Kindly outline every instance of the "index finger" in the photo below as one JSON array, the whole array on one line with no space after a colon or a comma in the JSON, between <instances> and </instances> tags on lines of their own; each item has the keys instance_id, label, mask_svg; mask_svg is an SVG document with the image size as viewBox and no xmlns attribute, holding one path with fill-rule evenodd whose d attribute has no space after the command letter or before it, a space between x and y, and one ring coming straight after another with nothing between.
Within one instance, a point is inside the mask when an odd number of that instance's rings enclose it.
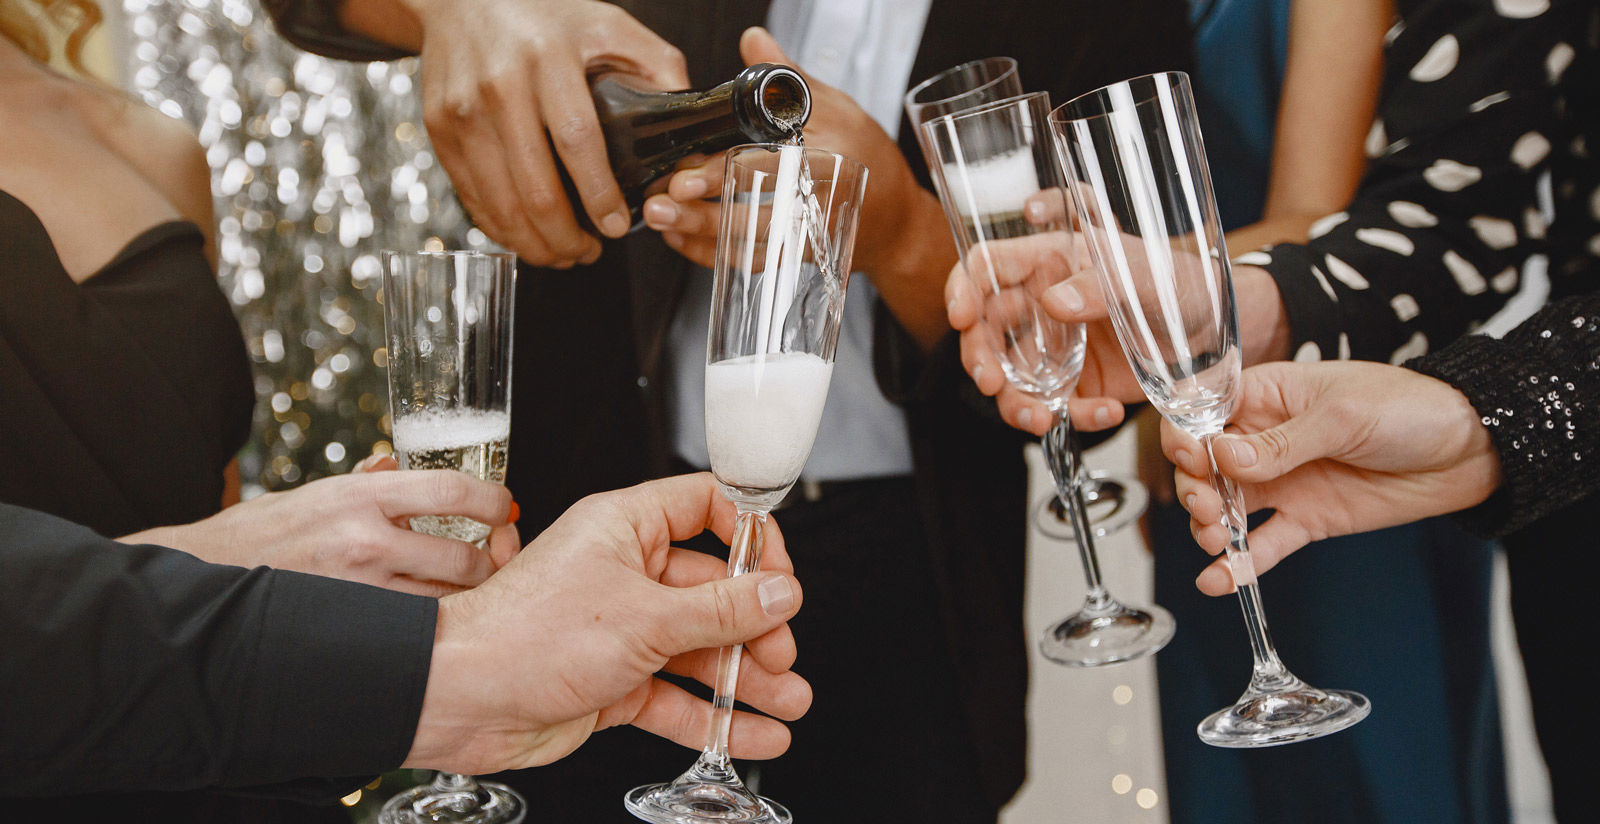
<instances>
[{"instance_id":1,"label":"index finger","mask_svg":"<svg viewBox=\"0 0 1600 824\"><path fill-rule=\"evenodd\" d=\"M504 486L475 478L455 470L445 469L427 469L344 476L361 497L375 505L386 519L425 515L462 515L492 526L509 524L513 496Z\"/></svg>"},{"instance_id":2,"label":"index finger","mask_svg":"<svg viewBox=\"0 0 1600 824\"><path fill-rule=\"evenodd\" d=\"M582 205L593 225L609 237L616 238L625 235L632 223L623 195L609 163L604 137L595 109L594 98L583 74L567 71L555 71L547 74L543 86L545 93L541 100L542 114L559 157L582 201Z\"/></svg>"}]
</instances>

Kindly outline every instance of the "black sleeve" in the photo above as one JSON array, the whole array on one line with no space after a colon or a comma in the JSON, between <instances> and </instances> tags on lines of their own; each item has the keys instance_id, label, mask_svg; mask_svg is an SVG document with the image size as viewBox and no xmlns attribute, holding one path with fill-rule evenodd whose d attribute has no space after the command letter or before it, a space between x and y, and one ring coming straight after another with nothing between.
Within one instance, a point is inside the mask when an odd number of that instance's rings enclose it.
<instances>
[{"instance_id":1,"label":"black sleeve","mask_svg":"<svg viewBox=\"0 0 1600 824\"><path fill-rule=\"evenodd\" d=\"M304 797L318 785L308 778L373 775L396 768L410 749L427 681L437 609L436 600L343 581L290 572L208 564L175 549L117 544L79 525L0 503L0 624L5 634L0 690L0 795L40 796L118 790L173 790L280 786L279 794Z\"/></svg>"},{"instance_id":2,"label":"black sleeve","mask_svg":"<svg viewBox=\"0 0 1600 824\"><path fill-rule=\"evenodd\" d=\"M1501 461L1503 484L1486 502L1457 516L1466 527L1476 533L1496 537L1510 533L1570 504L1600 492L1600 294L1572 297L1549 305L1500 339L1474 334L1446 348L1405 365L1452 384L1468 397L1490 434Z\"/></svg>"},{"instance_id":3,"label":"black sleeve","mask_svg":"<svg viewBox=\"0 0 1600 824\"><path fill-rule=\"evenodd\" d=\"M1466 2L1414 2L1403 4L1405 19L1392 30L1378 115L1368 139L1369 168L1347 209L1317 222L1306 244L1284 244L1238 256L1237 262L1265 266L1278 285L1292 335L1296 360L1350 358L1400 363L1465 334L1500 309L1519 286L1521 269L1531 254L1542 251L1548 228L1537 203L1537 186L1565 132L1561 80L1566 64L1557 59L1586 14L1585 4L1559 0L1535 17L1520 19L1499 14L1489 0Z\"/></svg>"},{"instance_id":4,"label":"black sleeve","mask_svg":"<svg viewBox=\"0 0 1600 824\"><path fill-rule=\"evenodd\" d=\"M262 0L262 5L282 37L301 49L326 57L356 61L385 61L410 56L410 52L404 51L348 31L339 23L339 10L343 0Z\"/></svg>"}]
</instances>

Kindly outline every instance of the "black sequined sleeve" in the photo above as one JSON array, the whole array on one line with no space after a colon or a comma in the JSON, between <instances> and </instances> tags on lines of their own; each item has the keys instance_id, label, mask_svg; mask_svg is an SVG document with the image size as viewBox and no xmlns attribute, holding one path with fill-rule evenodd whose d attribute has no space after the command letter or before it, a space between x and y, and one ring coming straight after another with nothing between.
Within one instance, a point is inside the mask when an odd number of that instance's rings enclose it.
<instances>
[{"instance_id":1,"label":"black sequined sleeve","mask_svg":"<svg viewBox=\"0 0 1600 824\"><path fill-rule=\"evenodd\" d=\"M1488 501L1457 516L1469 530L1492 537L1503 535L1600 491L1600 295L1590 294L1554 302L1500 339L1479 335L1469 336L1437 352L1409 362L1407 366L1457 386L1473 403L1501 458L1503 485Z\"/></svg>"},{"instance_id":2,"label":"black sequined sleeve","mask_svg":"<svg viewBox=\"0 0 1600 824\"><path fill-rule=\"evenodd\" d=\"M1238 256L1237 262L1264 266L1276 280L1283 301L1296 360L1357 359L1399 363L1457 338L1497 312L1519 287L1522 269L1531 254L1539 252L1548 229L1536 195L1539 177L1549 168L1551 156L1565 150L1561 83L1575 49L1569 42L1588 13L1583 4L1557 1L1538 14L1514 16L1489 0L1442 2L1401 2L1402 21L1389 34L1381 102L1366 146L1370 164L1349 207L1314 224L1309 243L1280 245Z\"/></svg>"}]
</instances>

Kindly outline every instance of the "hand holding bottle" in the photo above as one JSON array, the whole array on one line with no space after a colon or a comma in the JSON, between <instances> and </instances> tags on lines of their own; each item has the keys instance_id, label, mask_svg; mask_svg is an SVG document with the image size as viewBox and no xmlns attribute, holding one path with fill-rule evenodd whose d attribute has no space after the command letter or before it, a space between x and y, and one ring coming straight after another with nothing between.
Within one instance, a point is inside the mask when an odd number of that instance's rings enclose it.
<instances>
[{"instance_id":1,"label":"hand holding bottle","mask_svg":"<svg viewBox=\"0 0 1600 824\"><path fill-rule=\"evenodd\" d=\"M438 157L466 208L483 231L530 263L563 268L596 260L602 250L597 238L581 229L574 214L582 210L607 237L620 237L629 229L628 209L611 171L588 83L589 72L603 68L628 73L643 88L680 89L689 85L682 53L615 5L594 0L489 0L468 4L447 0L346 0L340 17L348 28L394 45L421 50L424 121ZM584 202L570 204L557 168L565 167Z\"/></svg>"},{"instance_id":2,"label":"hand holding bottle","mask_svg":"<svg viewBox=\"0 0 1600 824\"><path fill-rule=\"evenodd\" d=\"M897 143L848 95L802 72L811 93L811 116L804 128L805 145L842 154L866 165L871 175L863 207L853 264L856 270L868 275L894 314L908 330L928 346L950 330L945 321L938 279L957 255L936 196L918 184ZM666 193L653 196L645 202L645 225L660 232L670 248L701 265L710 266L715 253L723 164L720 156L680 170L670 178ZM796 66L764 28L745 30L739 48L746 64L771 63Z\"/></svg>"}]
</instances>

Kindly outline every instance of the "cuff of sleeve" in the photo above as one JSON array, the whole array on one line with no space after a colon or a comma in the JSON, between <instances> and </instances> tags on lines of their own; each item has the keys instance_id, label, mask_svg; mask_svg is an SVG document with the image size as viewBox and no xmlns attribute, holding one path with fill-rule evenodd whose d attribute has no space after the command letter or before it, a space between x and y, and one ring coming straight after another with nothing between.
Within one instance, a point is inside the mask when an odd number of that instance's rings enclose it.
<instances>
[{"instance_id":1,"label":"cuff of sleeve","mask_svg":"<svg viewBox=\"0 0 1600 824\"><path fill-rule=\"evenodd\" d=\"M339 3L314 0L268 0L264 4L280 35L295 46L315 54L336 59L363 62L396 60L413 54L355 34L345 29L338 19Z\"/></svg>"},{"instance_id":2,"label":"cuff of sleeve","mask_svg":"<svg viewBox=\"0 0 1600 824\"><path fill-rule=\"evenodd\" d=\"M1338 314L1334 309L1335 299L1325 278L1317 268L1313 254L1308 247L1296 244L1280 244L1262 251L1249 253L1238 258L1238 262L1258 265L1267 270L1276 283L1290 330L1292 358L1299 362L1340 359L1348 356L1348 340L1341 344Z\"/></svg>"},{"instance_id":3,"label":"cuff of sleeve","mask_svg":"<svg viewBox=\"0 0 1600 824\"><path fill-rule=\"evenodd\" d=\"M274 571L275 579L263 617L262 643L255 656L254 677L238 722L240 745L233 774L257 784L320 776L376 775L400 766L412 745L428 678L438 605L435 599L299 573ZM281 774L284 764L296 765L294 775Z\"/></svg>"},{"instance_id":4,"label":"cuff of sleeve","mask_svg":"<svg viewBox=\"0 0 1600 824\"><path fill-rule=\"evenodd\" d=\"M1404 363L1405 367L1451 384L1466 396L1488 429L1496 450L1501 457L1503 485L1482 503L1454 515L1455 520L1467 531L1486 538L1496 538L1513 531L1536 519L1536 509L1528 496L1540 487L1540 471L1537 462L1517 459L1520 454L1517 442L1523 427L1505 419L1514 409L1527 409L1527 400L1520 384L1506 380L1506 375L1516 375L1525 359L1498 340L1482 335L1470 335L1445 348Z\"/></svg>"}]
</instances>

